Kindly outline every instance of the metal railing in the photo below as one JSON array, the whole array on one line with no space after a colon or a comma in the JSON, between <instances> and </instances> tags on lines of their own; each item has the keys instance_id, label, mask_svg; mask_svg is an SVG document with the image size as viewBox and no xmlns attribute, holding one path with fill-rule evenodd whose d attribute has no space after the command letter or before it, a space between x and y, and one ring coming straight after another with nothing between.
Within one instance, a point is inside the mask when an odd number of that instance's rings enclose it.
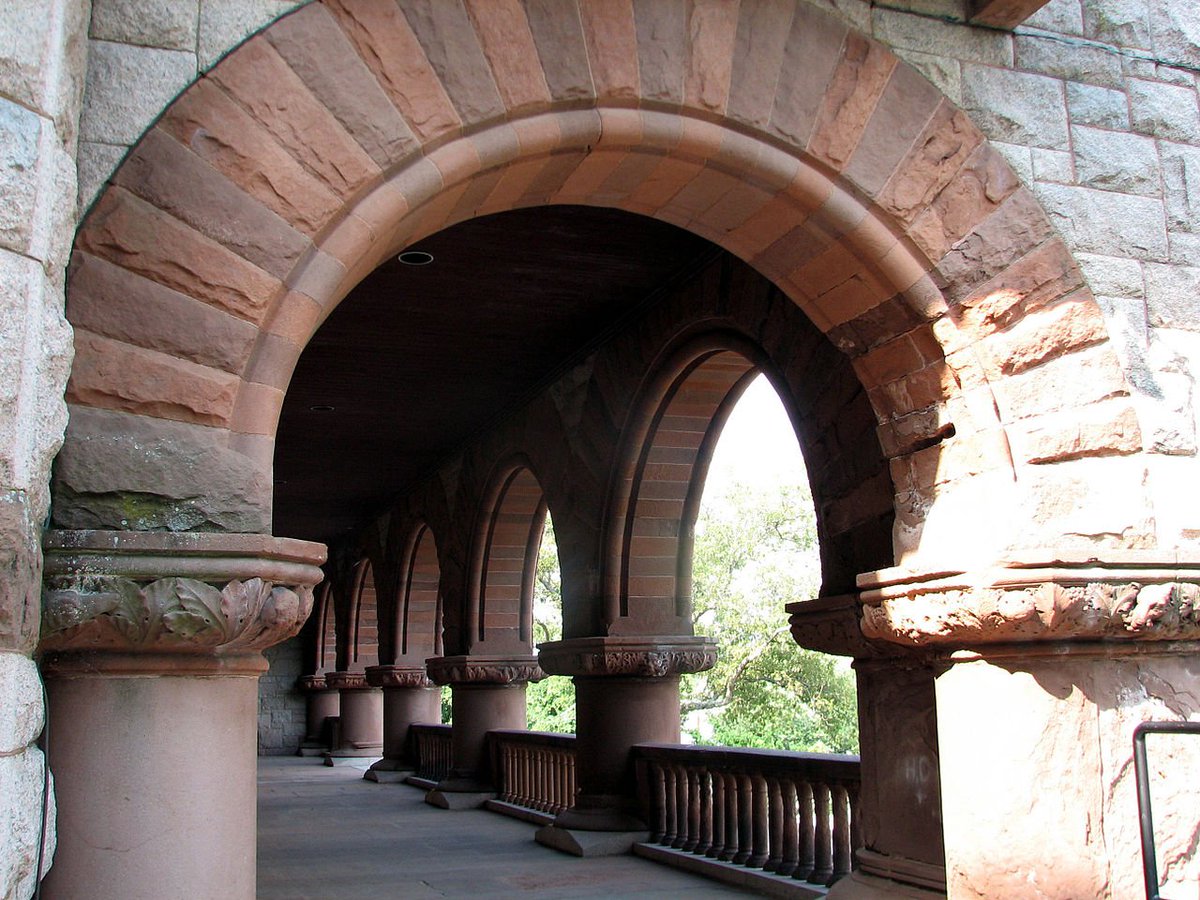
<instances>
[{"instance_id":1,"label":"metal railing","mask_svg":"<svg viewBox=\"0 0 1200 900\"><path fill-rule=\"evenodd\" d=\"M500 801L552 816L556 815L573 805L576 791L575 770L575 735L511 730L496 730L488 733L493 777Z\"/></svg>"},{"instance_id":2,"label":"metal railing","mask_svg":"<svg viewBox=\"0 0 1200 900\"><path fill-rule=\"evenodd\" d=\"M852 870L854 850L862 846L858 812L860 770L859 757L763 750L652 744L634 746L640 786L652 830L651 841L680 851L774 873L808 883L829 885Z\"/></svg>"},{"instance_id":3,"label":"metal railing","mask_svg":"<svg viewBox=\"0 0 1200 900\"><path fill-rule=\"evenodd\" d=\"M1133 738L1135 773L1138 801L1144 878L1147 900L1163 900L1160 890L1152 812L1146 745L1146 735L1151 734L1187 734L1200 735L1200 722L1165 721L1161 722L1144 722L1135 727Z\"/></svg>"},{"instance_id":4,"label":"metal railing","mask_svg":"<svg viewBox=\"0 0 1200 900\"><path fill-rule=\"evenodd\" d=\"M412 724L409 731L413 746L416 764L416 777L430 781L440 781L449 774L452 758L452 729L451 725L433 724Z\"/></svg>"}]
</instances>

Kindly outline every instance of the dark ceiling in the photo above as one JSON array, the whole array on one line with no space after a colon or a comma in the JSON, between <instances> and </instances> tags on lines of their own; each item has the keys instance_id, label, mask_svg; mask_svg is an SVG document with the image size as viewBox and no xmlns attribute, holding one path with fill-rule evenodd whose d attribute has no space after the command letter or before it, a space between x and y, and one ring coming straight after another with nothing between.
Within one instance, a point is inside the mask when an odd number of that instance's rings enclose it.
<instances>
[{"instance_id":1,"label":"dark ceiling","mask_svg":"<svg viewBox=\"0 0 1200 900\"><path fill-rule=\"evenodd\" d=\"M330 542L385 508L412 480L427 472L505 410L513 408L611 326L640 307L661 289L718 251L712 244L668 224L610 209L558 205L480 217L432 236L414 247L434 255L433 263L416 268L392 259L366 278L322 325L301 356L283 406L276 444L274 530L278 535Z\"/></svg>"}]
</instances>

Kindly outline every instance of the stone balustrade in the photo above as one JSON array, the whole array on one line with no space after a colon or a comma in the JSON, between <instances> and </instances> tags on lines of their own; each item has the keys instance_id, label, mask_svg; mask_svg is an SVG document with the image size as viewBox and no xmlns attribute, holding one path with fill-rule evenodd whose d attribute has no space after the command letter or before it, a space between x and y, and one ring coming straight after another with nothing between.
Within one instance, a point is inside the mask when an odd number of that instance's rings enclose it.
<instances>
[{"instance_id":1,"label":"stone balustrade","mask_svg":"<svg viewBox=\"0 0 1200 900\"><path fill-rule=\"evenodd\" d=\"M862 846L858 819L859 757L779 751L649 744L634 747L641 792L645 800L652 830L650 842L696 855L771 872L805 882L829 885L851 871L854 850Z\"/></svg>"},{"instance_id":2,"label":"stone balustrade","mask_svg":"<svg viewBox=\"0 0 1200 900\"><path fill-rule=\"evenodd\" d=\"M410 726L410 732L413 741L416 766L416 777L422 780L436 783L448 775L452 761L452 729L451 725L416 723Z\"/></svg>"},{"instance_id":3,"label":"stone balustrade","mask_svg":"<svg viewBox=\"0 0 1200 900\"><path fill-rule=\"evenodd\" d=\"M573 805L576 794L576 741L574 735L508 730L489 732L493 771L499 790L498 801L543 814L548 818L558 815Z\"/></svg>"}]
</instances>

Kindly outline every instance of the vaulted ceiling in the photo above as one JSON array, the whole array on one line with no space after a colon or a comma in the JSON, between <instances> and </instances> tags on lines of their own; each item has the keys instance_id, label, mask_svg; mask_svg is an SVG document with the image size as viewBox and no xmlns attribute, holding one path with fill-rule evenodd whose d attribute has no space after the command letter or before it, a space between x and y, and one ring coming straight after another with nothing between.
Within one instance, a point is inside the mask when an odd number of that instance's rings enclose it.
<instances>
[{"instance_id":1,"label":"vaulted ceiling","mask_svg":"<svg viewBox=\"0 0 1200 900\"><path fill-rule=\"evenodd\" d=\"M394 258L371 274L338 307L316 333L300 359L283 406L276 445L274 528L277 534L329 542L384 509L393 497L508 409L515 408L614 325L652 301L660 289L720 251L707 242L671 225L611 209L560 206L526 209L472 220L437 234L408 249L432 254L432 263L414 267Z\"/></svg>"}]
</instances>

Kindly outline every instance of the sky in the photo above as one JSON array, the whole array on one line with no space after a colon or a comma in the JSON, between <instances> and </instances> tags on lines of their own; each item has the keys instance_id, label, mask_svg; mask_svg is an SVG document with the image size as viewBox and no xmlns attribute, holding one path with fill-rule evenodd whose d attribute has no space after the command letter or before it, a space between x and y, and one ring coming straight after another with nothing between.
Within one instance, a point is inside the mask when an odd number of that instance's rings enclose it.
<instances>
[{"instance_id":1,"label":"sky","mask_svg":"<svg viewBox=\"0 0 1200 900\"><path fill-rule=\"evenodd\" d=\"M783 483L803 483L806 479L803 460L795 434L780 399L765 376L759 375L747 389L735 407L717 444L708 476L706 491L724 492L736 480L756 489L764 489Z\"/></svg>"}]
</instances>

